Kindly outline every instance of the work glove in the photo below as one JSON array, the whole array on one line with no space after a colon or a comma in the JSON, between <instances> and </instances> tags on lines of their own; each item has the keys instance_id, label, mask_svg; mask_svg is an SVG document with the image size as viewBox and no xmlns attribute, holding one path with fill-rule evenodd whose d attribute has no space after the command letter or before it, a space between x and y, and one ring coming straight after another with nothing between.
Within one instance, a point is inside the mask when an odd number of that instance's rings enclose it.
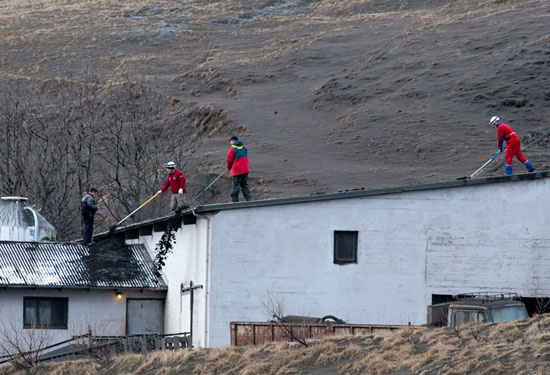
<instances>
[{"instance_id":1,"label":"work glove","mask_svg":"<svg viewBox=\"0 0 550 375\"><path fill-rule=\"evenodd\" d=\"M179 193L180 195L184 193L182 188L181 187L178 191L178 195Z\"/></svg>"}]
</instances>

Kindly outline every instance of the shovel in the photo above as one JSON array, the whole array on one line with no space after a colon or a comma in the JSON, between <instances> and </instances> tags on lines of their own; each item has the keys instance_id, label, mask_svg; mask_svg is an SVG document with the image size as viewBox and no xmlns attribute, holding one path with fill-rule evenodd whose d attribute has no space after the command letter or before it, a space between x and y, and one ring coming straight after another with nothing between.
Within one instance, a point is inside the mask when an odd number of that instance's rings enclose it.
<instances>
[{"instance_id":1,"label":"shovel","mask_svg":"<svg viewBox=\"0 0 550 375\"><path fill-rule=\"evenodd\" d=\"M480 171L486 166L493 160L503 151L505 150L505 148L501 150L500 150L485 163L471 175L469 177L465 176L463 177L457 178L457 180L461 180L470 179L472 178Z\"/></svg>"}]
</instances>

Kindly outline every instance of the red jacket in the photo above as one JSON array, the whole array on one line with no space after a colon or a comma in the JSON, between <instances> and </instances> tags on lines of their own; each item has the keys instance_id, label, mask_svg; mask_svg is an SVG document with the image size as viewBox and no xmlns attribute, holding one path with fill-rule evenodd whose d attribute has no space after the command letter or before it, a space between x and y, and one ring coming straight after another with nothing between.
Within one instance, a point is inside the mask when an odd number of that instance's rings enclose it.
<instances>
[{"instance_id":1,"label":"red jacket","mask_svg":"<svg viewBox=\"0 0 550 375\"><path fill-rule=\"evenodd\" d=\"M167 190L167 189L169 185L173 194L177 194L180 188L182 188L184 193L185 191L186 193L186 185L185 187L186 180L183 173L180 171L174 168L174 172L168 175L165 183L161 190L163 192Z\"/></svg>"},{"instance_id":2,"label":"red jacket","mask_svg":"<svg viewBox=\"0 0 550 375\"><path fill-rule=\"evenodd\" d=\"M513 129L509 126L501 122L498 126L497 130L498 148L502 147L502 144L504 140L508 143L519 142L520 140L519 138Z\"/></svg>"},{"instance_id":3,"label":"red jacket","mask_svg":"<svg viewBox=\"0 0 550 375\"><path fill-rule=\"evenodd\" d=\"M241 141L235 141L228 151L227 160L227 169L231 169L230 174L231 177L243 174L249 173L249 164L247 154L247 149Z\"/></svg>"}]
</instances>

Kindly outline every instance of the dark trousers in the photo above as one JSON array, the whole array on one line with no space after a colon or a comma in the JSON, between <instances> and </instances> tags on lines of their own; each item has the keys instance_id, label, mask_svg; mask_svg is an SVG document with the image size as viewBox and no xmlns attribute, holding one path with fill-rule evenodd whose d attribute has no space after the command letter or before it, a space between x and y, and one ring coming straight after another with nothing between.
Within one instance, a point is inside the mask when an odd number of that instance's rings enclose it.
<instances>
[{"instance_id":1,"label":"dark trousers","mask_svg":"<svg viewBox=\"0 0 550 375\"><path fill-rule=\"evenodd\" d=\"M82 215L82 223L83 227L82 234L82 245L86 245L92 242L94 216L88 215Z\"/></svg>"},{"instance_id":2,"label":"dark trousers","mask_svg":"<svg viewBox=\"0 0 550 375\"><path fill-rule=\"evenodd\" d=\"M232 183L231 196L233 202L239 202L239 188L242 192L244 197L247 201L251 200L251 193L250 193L247 181L248 173L237 175L232 177Z\"/></svg>"}]
</instances>

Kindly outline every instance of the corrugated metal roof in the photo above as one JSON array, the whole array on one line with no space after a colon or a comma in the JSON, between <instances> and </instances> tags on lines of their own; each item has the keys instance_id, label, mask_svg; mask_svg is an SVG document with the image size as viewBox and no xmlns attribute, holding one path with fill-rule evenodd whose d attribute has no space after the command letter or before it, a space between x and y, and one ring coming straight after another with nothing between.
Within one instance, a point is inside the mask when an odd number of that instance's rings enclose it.
<instances>
[{"instance_id":1,"label":"corrugated metal roof","mask_svg":"<svg viewBox=\"0 0 550 375\"><path fill-rule=\"evenodd\" d=\"M98 248L84 246L79 244L20 242L0 242L0 286L16 287L29 286L43 287L96 288L111 288L166 289L166 285L162 279L156 276L153 262L143 245L112 245L108 242ZM105 247L110 246L112 250Z\"/></svg>"}]
</instances>

